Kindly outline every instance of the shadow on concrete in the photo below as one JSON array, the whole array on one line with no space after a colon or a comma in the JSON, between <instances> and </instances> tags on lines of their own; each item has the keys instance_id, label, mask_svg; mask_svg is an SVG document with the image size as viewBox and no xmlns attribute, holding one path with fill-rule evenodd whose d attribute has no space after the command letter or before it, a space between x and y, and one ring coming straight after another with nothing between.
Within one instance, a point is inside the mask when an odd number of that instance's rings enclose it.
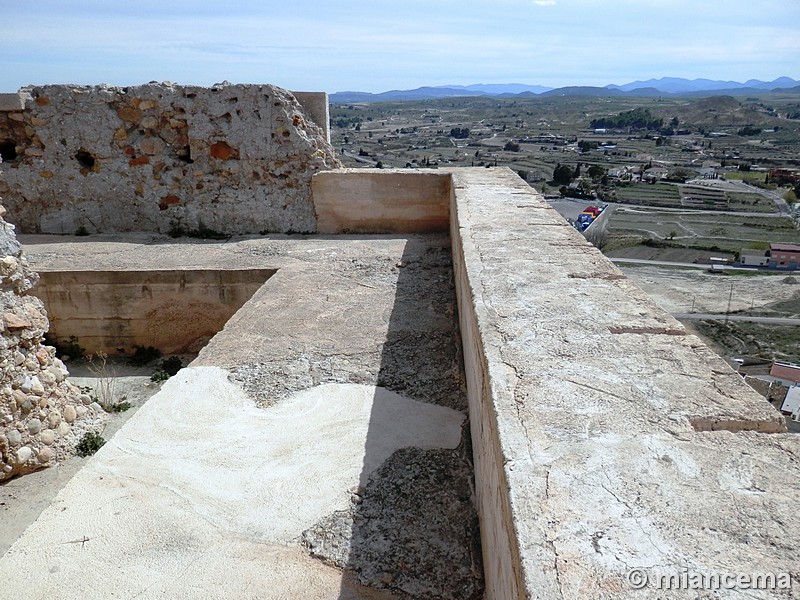
<instances>
[{"instance_id":1,"label":"shadow on concrete","mask_svg":"<svg viewBox=\"0 0 800 600\"><path fill-rule=\"evenodd\" d=\"M468 415L449 240L445 235L409 237L400 264L396 295L389 321L387 337L383 347L366 442L364 466L358 488L351 490L352 509L338 513L333 519L350 542L335 561L345 569L339 598L444 598L473 599L482 597L483 586L479 526L474 504L472 457L468 420L464 419L448 450L444 434L438 441L438 448L407 447L396 451L383 462L382 443L387 428L402 426L387 403L397 396L384 391L382 387L415 400L450 408Z\"/></svg>"}]
</instances>

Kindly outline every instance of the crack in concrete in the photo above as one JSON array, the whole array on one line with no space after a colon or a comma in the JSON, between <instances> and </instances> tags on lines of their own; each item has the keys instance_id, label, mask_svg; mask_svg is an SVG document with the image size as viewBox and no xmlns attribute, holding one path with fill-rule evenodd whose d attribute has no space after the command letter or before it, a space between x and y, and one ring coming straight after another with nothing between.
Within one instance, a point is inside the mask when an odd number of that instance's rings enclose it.
<instances>
[{"instance_id":1,"label":"crack in concrete","mask_svg":"<svg viewBox=\"0 0 800 600\"><path fill-rule=\"evenodd\" d=\"M667 327L650 327L644 326L640 327L620 326L610 326L608 329L611 334L637 334L658 335L681 336L688 336L686 330Z\"/></svg>"},{"instance_id":2,"label":"crack in concrete","mask_svg":"<svg viewBox=\"0 0 800 600\"><path fill-rule=\"evenodd\" d=\"M553 565L560 598L564 598L563 582L561 580L561 574L559 566L559 553L555 543L555 539L551 539L548 534L545 539L553 554ZM545 499L548 503L550 500L550 478L551 470L547 468L545 475Z\"/></svg>"}]
</instances>

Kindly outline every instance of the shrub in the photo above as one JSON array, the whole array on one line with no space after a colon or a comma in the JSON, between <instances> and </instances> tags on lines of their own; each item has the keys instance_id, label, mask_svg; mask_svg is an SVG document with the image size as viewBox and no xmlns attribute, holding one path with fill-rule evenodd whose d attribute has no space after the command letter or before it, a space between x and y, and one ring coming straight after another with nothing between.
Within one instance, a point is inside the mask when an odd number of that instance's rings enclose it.
<instances>
[{"instance_id":1,"label":"shrub","mask_svg":"<svg viewBox=\"0 0 800 600\"><path fill-rule=\"evenodd\" d=\"M163 360L161 364L161 369L169 375L172 376L176 374L182 367L182 363L181 359L177 356L172 356L168 358Z\"/></svg>"},{"instance_id":2,"label":"shrub","mask_svg":"<svg viewBox=\"0 0 800 600\"><path fill-rule=\"evenodd\" d=\"M105 441L103 437L97 433L93 432L87 432L77 444L76 449L78 456L87 457L96 453L105 443Z\"/></svg>"},{"instance_id":3,"label":"shrub","mask_svg":"<svg viewBox=\"0 0 800 600\"><path fill-rule=\"evenodd\" d=\"M141 346L135 346L135 350L134 353L129 360L129 363L134 366L144 366L161 357L161 352L156 348L152 346L145 347Z\"/></svg>"},{"instance_id":4,"label":"shrub","mask_svg":"<svg viewBox=\"0 0 800 600\"><path fill-rule=\"evenodd\" d=\"M107 412L117 413L124 412L131 408L131 403L127 401L120 401L122 402L112 403L108 407L104 407Z\"/></svg>"},{"instance_id":5,"label":"shrub","mask_svg":"<svg viewBox=\"0 0 800 600\"><path fill-rule=\"evenodd\" d=\"M151 375L150 379L154 382L160 382L165 381L170 378L170 375L166 372L162 370L158 370Z\"/></svg>"},{"instance_id":6,"label":"shrub","mask_svg":"<svg viewBox=\"0 0 800 600\"><path fill-rule=\"evenodd\" d=\"M46 335L45 343L54 347L57 355L59 357L67 356L72 359L75 359L84 357L85 349L79 345L78 337L71 336L65 341L59 341Z\"/></svg>"}]
</instances>

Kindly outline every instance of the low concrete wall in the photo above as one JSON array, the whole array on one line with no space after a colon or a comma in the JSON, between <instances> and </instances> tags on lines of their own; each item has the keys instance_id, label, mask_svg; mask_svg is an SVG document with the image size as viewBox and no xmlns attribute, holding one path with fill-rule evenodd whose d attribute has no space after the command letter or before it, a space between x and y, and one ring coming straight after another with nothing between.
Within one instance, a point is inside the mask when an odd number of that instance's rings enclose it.
<instances>
[{"instance_id":1,"label":"low concrete wall","mask_svg":"<svg viewBox=\"0 0 800 600\"><path fill-rule=\"evenodd\" d=\"M273 268L241 270L112 271L87 271L43 272L35 292L43 301L50 318L50 335L59 341L75 336L88 353L104 352L112 355L133 351L135 346L153 346L167 354L197 352L214 335L223 328L228 319L276 272Z\"/></svg>"},{"instance_id":2,"label":"low concrete wall","mask_svg":"<svg viewBox=\"0 0 800 600\"><path fill-rule=\"evenodd\" d=\"M793 513L798 500L800 438L786 433L782 417L720 359L633 284L509 169L464 169L453 172L451 236L472 430L478 510L480 515L487 599L530 598L663 598L657 582L636 590L625 576L635 567L654 579L691 570L704 573L792 572L800 557L798 528L778 515ZM670 597L695 598L696 591L671 589Z\"/></svg>"},{"instance_id":3,"label":"low concrete wall","mask_svg":"<svg viewBox=\"0 0 800 600\"><path fill-rule=\"evenodd\" d=\"M309 92L291 91L292 94L308 115L313 121L322 131L327 142L330 143L330 119L328 94L325 92Z\"/></svg>"},{"instance_id":4,"label":"low concrete wall","mask_svg":"<svg viewBox=\"0 0 800 600\"><path fill-rule=\"evenodd\" d=\"M592 222L587 229L582 232L584 237L591 243L598 248L602 248L602 243L605 237L609 220L616 207L612 205L608 205L602 212L599 217Z\"/></svg>"},{"instance_id":5,"label":"low concrete wall","mask_svg":"<svg viewBox=\"0 0 800 600\"><path fill-rule=\"evenodd\" d=\"M446 172L372 169L344 169L335 171L319 173L312 178L312 198L317 218L317 232L325 234L348 233L417 233L447 231L449 226L450 175Z\"/></svg>"}]
</instances>

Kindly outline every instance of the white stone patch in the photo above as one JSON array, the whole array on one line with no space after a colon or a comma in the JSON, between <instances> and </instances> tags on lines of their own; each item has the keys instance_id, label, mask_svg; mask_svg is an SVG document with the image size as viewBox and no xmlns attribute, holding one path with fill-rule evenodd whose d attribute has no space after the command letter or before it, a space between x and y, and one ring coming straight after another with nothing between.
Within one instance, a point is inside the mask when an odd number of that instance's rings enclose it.
<instances>
[{"instance_id":1,"label":"white stone patch","mask_svg":"<svg viewBox=\"0 0 800 600\"><path fill-rule=\"evenodd\" d=\"M167 489L184 499L197 515L226 529L265 540L288 541L325 516L348 505L351 487L365 484L367 476L395 451L403 447L454 448L459 444L464 415L454 410L408 399L386 389L354 384L328 384L305 390L269 410L257 408L239 387L229 382L227 371L212 366L184 369L164 386L98 456L95 468Z\"/></svg>"},{"instance_id":2,"label":"white stone patch","mask_svg":"<svg viewBox=\"0 0 800 600\"><path fill-rule=\"evenodd\" d=\"M325 385L306 390L269 409L258 409L239 387L229 381L227 371L216 367L191 367L172 378L117 433L61 491L54 501L0 560L0 578L22 598L61 597L65 588L84 598L134 597L176 600L212 595L217 598L339 598L341 573L308 556L298 543L301 531L350 502L350 489L358 485L394 451L403 447L452 448L459 444L464 415L451 409L410 400L385 389L361 385ZM44 552L47 578L25 566Z\"/></svg>"}]
</instances>

